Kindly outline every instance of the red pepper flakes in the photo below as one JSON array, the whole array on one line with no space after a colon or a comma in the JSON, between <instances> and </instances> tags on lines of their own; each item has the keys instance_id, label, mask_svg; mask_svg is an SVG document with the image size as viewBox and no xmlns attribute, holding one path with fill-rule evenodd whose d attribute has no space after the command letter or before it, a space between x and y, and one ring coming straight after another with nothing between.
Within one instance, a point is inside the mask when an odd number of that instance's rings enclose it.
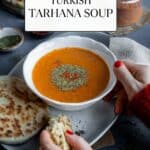
<instances>
[{"instance_id":1,"label":"red pepper flakes","mask_svg":"<svg viewBox=\"0 0 150 150\"><path fill-rule=\"evenodd\" d=\"M72 74L66 71L67 72L64 72L62 76L65 78L69 80L75 80L79 78L79 75L76 73L74 73Z\"/></svg>"}]
</instances>

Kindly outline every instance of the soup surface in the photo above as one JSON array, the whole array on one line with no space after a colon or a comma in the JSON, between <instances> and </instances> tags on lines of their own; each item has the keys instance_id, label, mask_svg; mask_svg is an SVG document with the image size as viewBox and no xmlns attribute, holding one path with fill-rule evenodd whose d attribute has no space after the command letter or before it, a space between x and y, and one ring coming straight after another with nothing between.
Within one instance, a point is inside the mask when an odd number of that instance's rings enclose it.
<instances>
[{"instance_id":1,"label":"soup surface","mask_svg":"<svg viewBox=\"0 0 150 150\"><path fill-rule=\"evenodd\" d=\"M41 58L40 59L36 64L33 70L33 76L32 74L33 81L36 87L41 94L58 101L69 103L80 102L86 101L95 97L99 95L106 87L109 80L109 71L108 67L101 57L85 49L72 47L72 48L69 47L65 48L57 49L47 54Z\"/></svg>"}]
</instances>

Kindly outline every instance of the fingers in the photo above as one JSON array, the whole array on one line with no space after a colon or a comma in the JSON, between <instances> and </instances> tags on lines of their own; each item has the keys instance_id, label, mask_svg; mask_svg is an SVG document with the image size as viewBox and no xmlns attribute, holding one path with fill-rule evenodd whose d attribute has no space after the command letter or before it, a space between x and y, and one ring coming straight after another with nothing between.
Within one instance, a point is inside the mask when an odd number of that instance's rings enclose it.
<instances>
[{"instance_id":1,"label":"fingers","mask_svg":"<svg viewBox=\"0 0 150 150\"><path fill-rule=\"evenodd\" d=\"M138 65L130 61L123 61L123 62L130 72L134 75L137 70L138 70L137 66Z\"/></svg>"},{"instance_id":2,"label":"fingers","mask_svg":"<svg viewBox=\"0 0 150 150\"><path fill-rule=\"evenodd\" d=\"M139 82L136 81L138 80L136 80L128 69L122 61L117 61L116 63L115 61L114 67L114 71L118 80L121 82L125 89L129 98L129 99L133 99L132 98L135 94L136 93L139 91L139 86L140 86Z\"/></svg>"},{"instance_id":3,"label":"fingers","mask_svg":"<svg viewBox=\"0 0 150 150\"><path fill-rule=\"evenodd\" d=\"M124 61L124 63L127 67L129 70L133 75L136 79L144 84L149 84L150 82L150 66L146 65L138 64L136 64L130 61Z\"/></svg>"},{"instance_id":4,"label":"fingers","mask_svg":"<svg viewBox=\"0 0 150 150\"><path fill-rule=\"evenodd\" d=\"M42 132L40 136L40 148L41 146L40 150L61 150L59 147L54 144L50 138L49 133L46 131L42 131Z\"/></svg>"},{"instance_id":5,"label":"fingers","mask_svg":"<svg viewBox=\"0 0 150 150\"><path fill-rule=\"evenodd\" d=\"M69 143L73 150L92 150L90 146L84 139L79 136L78 136L71 131L68 130L65 134L67 142ZM50 138L49 133L46 131L42 131L41 135L40 136L40 150L62 150L59 147L54 144Z\"/></svg>"},{"instance_id":6,"label":"fingers","mask_svg":"<svg viewBox=\"0 0 150 150\"><path fill-rule=\"evenodd\" d=\"M81 137L75 134L71 131L68 130L65 134L67 142L70 144L73 149L74 150L92 150L89 144Z\"/></svg>"},{"instance_id":7,"label":"fingers","mask_svg":"<svg viewBox=\"0 0 150 150\"><path fill-rule=\"evenodd\" d=\"M107 95L104 99L105 102L108 102L113 99L115 100L114 112L117 114L119 114L123 112L125 108L128 103L128 98L125 91L122 86L120 82L117 82L116 86L115 87L110 94Z\"/></svg>"},{"instance_id":8,"label":"fingers","mask_svg":"<svg viewBox=\"0 0 150 150\"><path fill-rule=\"evenodd\" d=\"M118 91L118 93L116 95L116 100L114 110L115 113L118 114L122 113L127 105L128 105L128 99L125 91L124 90L123 88L122 90Z\"/></svg>"}]
</instances>

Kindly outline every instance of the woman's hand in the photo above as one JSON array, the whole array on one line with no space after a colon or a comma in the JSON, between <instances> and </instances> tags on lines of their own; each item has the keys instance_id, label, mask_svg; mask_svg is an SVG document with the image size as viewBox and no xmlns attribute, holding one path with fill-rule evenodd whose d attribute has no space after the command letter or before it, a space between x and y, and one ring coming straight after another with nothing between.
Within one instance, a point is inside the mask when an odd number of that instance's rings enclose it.
<instances>
[{"instance_id":1,"label":"woman's hand","mask_svg":"<svg viewBox=\"0 0 150 150\"><path fill-rule=\"evenodd\" d=\"M123 61L125 62L120 61L117 61L114 65L114 71L117 77L117 78L122 84L128 96L128 99L131 100L135 94L139 92L141 90L148 84L150 83L150 66L146 65L141 65L135 64L131 62Z\"/></svg>"},{"instance_id":2,"label":"woman's hand","mask_svg":"<svg viewBox=\"0 0 150 150\"><path fill-rule=\"evenodd\" d=\"M114 71L119 82L118 82L116 87L115 88L105 99L107 100L111 97L115 95L116 95L116 99L115 110L116 113L121 113L123 110L124 105L131 101L134 95L144 88L146 85L150 83L150 66L146 65L141 65L135 64L131 62L125 61L116 61L114 65Z\"/></svg>"},{"instance_id":3,"label":"woman's hand","mask_svg":"<svg viewBox=\"0 0 150 150\"><path fill-rule=\"evenodd\" d=\"M81 137L75 134L71 131L67 131L65 134L67 142L68 142L73 150L92 150L92 149L88 143ZM55 145L50 138L49 133L46 131L42 131L41 135L40 136L40 145L41 149L39 150L61 150L61 148Z\"/></svg>"}]
</instances>

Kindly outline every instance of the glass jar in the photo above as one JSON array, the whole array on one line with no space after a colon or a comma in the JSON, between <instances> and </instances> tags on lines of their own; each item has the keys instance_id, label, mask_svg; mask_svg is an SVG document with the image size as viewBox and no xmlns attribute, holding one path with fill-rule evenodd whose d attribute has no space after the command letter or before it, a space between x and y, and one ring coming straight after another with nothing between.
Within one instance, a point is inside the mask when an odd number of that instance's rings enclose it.
<instances>
[{"instance_id":1,"label":"glass jar","mask_svg":"<svg viewBox=\"0 0 150 150\"><path fill-rule=\"evenodd\" d=\"M138 22L142 16L143 12L142 7L141 0L118 0L117 3L117 21L118 27L120 27L129 26Z\"/></svg>"}]
</instances>

